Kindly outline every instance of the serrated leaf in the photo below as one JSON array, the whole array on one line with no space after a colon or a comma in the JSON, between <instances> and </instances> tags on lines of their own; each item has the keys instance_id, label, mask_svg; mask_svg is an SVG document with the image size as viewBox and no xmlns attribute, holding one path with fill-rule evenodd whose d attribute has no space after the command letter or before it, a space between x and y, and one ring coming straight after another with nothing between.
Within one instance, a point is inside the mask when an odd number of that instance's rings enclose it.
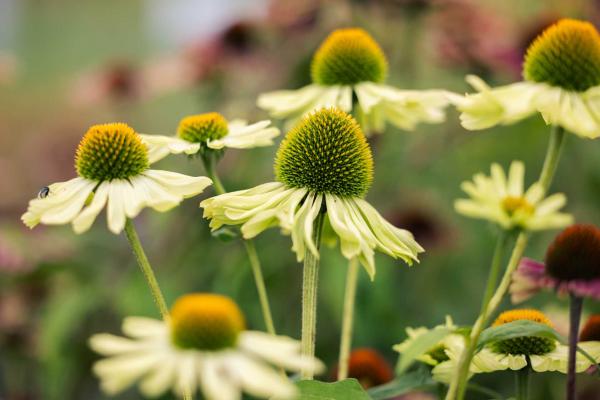
<instances>
[{"instance_id":1,"label":"serrated leaf","mask_svg":"<svg viewBox=\"0 0 600 400\"><path fill-rule=\"evenodd\" d=\"M400 376L392 381L383 385L372 388L367 393L375 400L391 399L416 390L421 390L436 386L437 384L432 378L428 368L421 368L417 370Z\"/></svg>"},{"instance_id":2,"label":"serrated leaf","mask_svg":"<svg viewBox=\"0 0 600 400\"><path fill-rule=\"evenodd\" d=\"M356 379L347 379L333 383L329 383L312 380L307 380L299 381L297 384L300 390L300 395L298 400L371 400L371 397L364 390Z\"/></svg>"},{"instance_id":3,"label":"serrated leaf","mask_svg":"<svg viewBox=\"0 0 600 400\"><path fill-rule=\"evenodd\" d=\"M400 375L413 363L415 359L426 352L433 347L448 335L454 332L453 330L446 327L436 327L414 339L410 346L403 351L397 367L397 374Z\"/></svg>"},{"instance_id":4,"label":"serrated leaf","mask_svg":"<svg viewBox=\"0 0 600 400\"><path fill-rule=\"evenodd\" d=\"M239 232L237 229L233 229L233 228L225 226L210 232L212 233L210 234L217 239L223 242L228 242L238 237L239 237Z\"/></svg>"}]
</instances>

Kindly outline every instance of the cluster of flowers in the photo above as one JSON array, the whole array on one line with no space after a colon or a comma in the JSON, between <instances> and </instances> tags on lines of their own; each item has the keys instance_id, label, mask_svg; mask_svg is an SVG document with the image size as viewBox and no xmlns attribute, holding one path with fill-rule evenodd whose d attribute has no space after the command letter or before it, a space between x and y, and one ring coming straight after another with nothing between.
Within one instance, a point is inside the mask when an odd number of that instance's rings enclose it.
<instances>
[{"instance_id":1,"label":"cluster of flowers","mask_svg":"<svg viewBox=\"0 0 600 400\"><path fill-rule=\"evenodd\" d=\"M467 216L492 221L509 235L566 227L574 222L572 216L560 211L566 204L565 194L546 195L557 161L562 128L589 139L600 135L600 36L589 23L564 19L548 29L530 47L524 65L524 82L493 89L474 76L467 79L479 93L463 96L443 90L403 90L384 84L389 67L380 46L362 29L341 29L330 34L314 55L311 71L313 84L297 90L262 94L257 104L276 118L285 119L290 129L280 145L275 161L275 180L249 189L227 193L216 175L215 164L226 147L241 149L271 145L280 132L266 121L251 124L238 120L229 121L216 112L183 118L174 137L140 134L126 124L116 123L92 126L82 139L74 159L78 178L48 186L32 201L22 219L26 225L71 223L76 233L86 232L105 207L110 232L125 232L161 312L163 321L129 316L122 325L127 338L100 333L89 340L93 349L106 357L93 366L106 393L114 394L138 382L143 395L157 396L171 389L180 396L189 399L198 388L208 399L237 399L242 390L258 397L292 398L297 395L296 385L268 365L301 372L307 380L324 368L314 356L316 291L321 233L326 229L338 239L341 254L350 261L349 271L360 263L374 280L376 250L412 265L423 250L411 233L390 224L364 199L373 181L373 162L367 136L385 131L386 123L410 131L420 123L442 123L447 105L457 106L465 129L481 129L500 124L510 124L539 111L547 123L557 126L555 144L539 181L524 189L525 168L521 161L512 162L507 176L501 167L493 163L490 176L479 174L461 186L470 198L456 201L456 211ZM185 198L197 195L212 183L218 195L200 202L213 231L225 225L239 226L245 243L270 227L278 227L292 238L292 249L304 264L303 321L302 343L274 334L263 283L256 278L269 334L245 330L244 316L232 299L214 294L186 294L168 309L131 221L147 206L163 213L176 206ZM537 288L548 287L577 295L598 297L600 238L597 227L575 226L558 237L548 254L546 267L525 260L514 275L513 296L521 300ZM535 336L489 343L467 361L468 374L504 369L567 370L567 348L557 341ZM461 381L457 370L469 344L449 319L445 326L451 333L417 358L435 367L432 374L442 382ZM151 164L171 154L184 153L202 158L208 177L195 177L150 168ZM524 310L501 313L494 325L508 324L522 319L549 325L548 319L538 311ZM394 348L402 353L427 329L408 329L409 340ZM600 356L600 340L579 343L596 361ZM347 353L351 344L342 338L340 377L347 375ZM577 372L592 366L590 359L577 357ZM486 307L488 315L496 308Z\"/></svg>"}]
</instances>

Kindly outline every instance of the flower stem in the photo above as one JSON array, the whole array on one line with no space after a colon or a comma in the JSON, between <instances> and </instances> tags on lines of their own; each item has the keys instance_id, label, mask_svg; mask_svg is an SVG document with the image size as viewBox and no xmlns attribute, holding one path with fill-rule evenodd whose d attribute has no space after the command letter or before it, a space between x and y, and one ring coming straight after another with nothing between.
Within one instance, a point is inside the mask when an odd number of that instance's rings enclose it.
<instances>
[{"instance_id":1,"label":"flower stem","mask_svg":"<svg viewBox=\"0 0 600 400\"><path fill-rule=\"evenodd\" d=\"M346 379L348 377L349 359L352 337L354 310L358 273L358 262L357 258L352 258L349 262L347 274L344 300L342 326L338 368L338 381Z\"/></svg>"},{"instance_id":2,"label":"flower stem","mask_svg":"<svg viewBox=\"0 0 600 400\"><path fill-rule=\"evenodd\" d=\"M317 319L317 298L318 284L319 256L312 253L310 249L306 248L304 259L303 274L302 301L302 319L301 342L301 353L303 357L312 358L315 354L316 323ZM320 212L314 222L312 238L319 251L324 213ZM309 367L301 370L301 379L312 380L314 376L314 370Z\"/></svg>"},{"instance_id":3,"label":"flower stem","mask_svg":"<svg viewBox=\"0 0 600 400\"><path fill-rule=\"evenodd\" d=\"M265 326L268 333L275 335L276 331L274 325L270 305L262 271L261 264L255 247L253 241L243 239L244 244L252 269L262 311ZM215 164L215 155L210 153L206 154L202 154L201 158L207 174L209 178L213 181L215 192L220 195L226 193L226 189L221 182L216 171Z\"/></svg>"},{"instance_id":4,"label":"flower stem","mask_svg":"<svg viewBox=\"0 0 600 400\"><path fill-rule=\"evenodd\" d=\"M570 298L570 319L569 338L568 361L567 377L566 396L566 400L575 400L576 378L576 363L577 347L579 332L579 328L581 316L583 299L571 293Z\"/></svg>"},{"instance_id":5,"label":"flower stem","mask_svg":"<svg viewBox=\"0 0 600 400\"><path fill-rule=\"evenodd\" d=\"M506 244L507 244L510 233L503 230L499 233L493 255L488 278L481 309L480 314L484 314L491 298L497 285L498 278Z\"/></svg>"},{"instance_id":6,"label":"flower stem","mask_svg":"<svg viewBox=\"0 0 600 400\"><path fill-rule=\"evenodd\" d=\"M516 241L509 261L499 285L487 303L487 305L482 306L481 312L472 328L470 336L466 338L465 348L461 355L456 373L453 378L446 396L446 400L464 399L469 369L481 332L486 326L491 315L495 312L508 288L510 284L512 274L517 267L526 247L530 235L525 230L519 233ZM539 180L544 194L546 193L550 186L556 170L564 142L565 130L558 126L553 126L545 158Z\"/></svg>"},{"instance_id":7,"label":"flower stem","mask_svg":"<svg viewBox=\"0 0 600 400\"><path fill-rule=\"evenodd\" d=\"M128 218L125 225L125 234L131 246L132 250L150 289L155 302L163 319L166 320L169 318L169 313L167 305L159 285L152 268L143 249L134 225L132 221Z\"/></svg>"},{"instance_id":8,"label":"flower stem","mask_svg":"<svg viewBox=\"0 0 600 400\"><path fill-rule=\"evenodd\" d=\"M528 400L529 385L529 381L530 369L529 364L523 368L515 372L516 376L516 400Z\"/></svg>"}]
</instances>

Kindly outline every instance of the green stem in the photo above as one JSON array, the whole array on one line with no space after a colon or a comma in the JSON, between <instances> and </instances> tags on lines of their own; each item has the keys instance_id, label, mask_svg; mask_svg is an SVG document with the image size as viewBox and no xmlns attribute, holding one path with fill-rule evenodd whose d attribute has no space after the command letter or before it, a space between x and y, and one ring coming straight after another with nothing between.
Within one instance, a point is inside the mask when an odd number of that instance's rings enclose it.
<instances>
[{"instance_id":1,"label":"green stem","mask_svg":"<svg viewBox=\"0 0 600 400\"><path fill-rule=\"evenodd\" d=\"M528 400L529 384L530 367L526 366L525 367L515 372L516 376L516 400Z\"/></svg>"},{"instance_id":2,"label":"green stem","mask_svg":"<svg viewBox=\"0 0 600 400\"><path fill-rule=\"evenodd\" d=\"M503 230L499 233L493 255L488 278L481 309L480 314L485 314L487 306L493 294L496 287L502 263L505 247L510 236L509 232Z\"/></svg>"},{"instance_id":3,"label":"green stem","mask_svg":"<svg viewBox=\"0 0 600 400\"><path fill-rule=\"evenodd\" d=\"M302 319L301 342L301 353L303 357L313 358L315 354L315 344L316 332L317 310L318 274L319 266L319 255L314 255L307 246L304 257L302 296ZM321 233L324 215L321 211L314 222L312 238L319 251L321 237ZM314 371L309 367L301 370L301 379L312 380L314 376Z\"/></svg>"},{"instance_id":4,"label":"green stem","mask_svg":"<svg viewBox=\"0 0 600 400\"><path fill-rule=\"evenodd\" d=\"M276 331L274 325L270 305L259 258L254 245L253 241L243 239L244 244L252 269L262 311L265 326L268 333L275 335ZM208 176L213 181L215 192L219 195L227 192L220 180L216 171L215 164L216 155L209 153L204 153L201 157L206 172Z\"/></svg>"},{"instance_id":5,"label":"green stem","mask_svg":"<svg viewBox=\"0 0 600 400\"><path fill-rule=\"evenodd\" d=\"M498 287L485 306L482 307L482 311L472 328L470 336L466 338L465 349L461 354L456 374L454 375L445 400L453 400L457 399L461 400L464 398L470 365L481 333L485 327L491 315L495 312L508 288L510 284L512 274L517 267L526 247L530 235L525 231L519 233L506 269ZM563 128L557 126L553 126L545 158L540 176L539 181L545 194L549 188L553 179L558 163L564 142L565 132Z\"/></svg>"},{"instance_id":6,"label":"green stem","mask_svg":"<svg viewBox=\"0 0 600 400\"><path fill-rule=\"evenodd\" d=\"M158 308L163 320L167 320L169 317L169 313L167 305L152 268L143 249L134 225L132 221L128 218L125 225L125 233L130 244L138 264L144 276L151 291L154 301Z\"/></svg>"},{"instance_id":7,"label":"green stem","mask_svg":"<svg viewBox=\"0 0 600 400\"><path fill-rule=\"evenodd\" d=\"M358 276L358 261L356 258L352 258L349 262L347 274L344 300L342 326L338 368L338 381L346 379L348 376L348 364L351 347L353 323L355 301Z\"/></svg>"}]
</instances>

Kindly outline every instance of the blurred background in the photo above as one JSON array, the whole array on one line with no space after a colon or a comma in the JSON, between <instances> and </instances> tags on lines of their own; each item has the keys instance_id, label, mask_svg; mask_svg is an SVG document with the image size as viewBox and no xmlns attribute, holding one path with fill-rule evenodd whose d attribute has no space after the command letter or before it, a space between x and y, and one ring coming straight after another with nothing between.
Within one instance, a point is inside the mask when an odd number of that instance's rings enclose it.
<instances>
[{"instance_id":1,"label":"blurred background","mask_svg":"<svg viewBox=\"0 0 600 400\"><path fill-rule=\"evenodd\" d=\"M190 114L219 110L227 118L265 119L267 115L255 106L257 95L270 90L300 87L310 82L309 67L313 51L333 28L363 26L382 45L390 64L389 83L404 88L467 91L464 75L474 72L495 85L520 80L522 56L529 43L542 29L560 17L576 17L600 24L600 5L597 1L571 0L381 0L377 1L221 0L0 0L0 400L60 399L103 399L90 368L96 357L86 345L89 335L100 332L118 333L121 319L128 315L158 316L125 238L109 233L102 215L88 233L76 236L69 226L25 228L19 220L28 203L43 186L74 177L73 157L77 144L91 124L125 121L141 133L174 134L179 119ZM528 185L538 176L550 131L538 116L512 126L474 133L461 129L456 111L450 110L446 124L420 127L413 133L392 128L370 139L375 159L375 181L367 197L393 224L411 230L426 249L420 264L410 268L383 255L377 255L377 277L373 283L361 270L356 308L354 346L376 348L392 366L398 359L391 346L405 339L405 326L439 325L449 313L458 324L471 324L478 313L496 233L492 225L455 215L452 202L462 195L458 185L478 171L488 172L492 161L507 167L513 158L526 161ZM169 303L186 292L212 291L232 296L242 307L250 328L264 330L251 271L240 241L225 242L212 238L195 197L169 213L143 212L135 222ZM257 241L278 332L299 338L301 267L290 250L291 240L273 229L260 236ZM553 190L567 193L569 210L581 222L600 223L600 169L597 144L569 136ZM325 249L322 259L316 353L333 369L337 359L346 263L337 249ZM247 151L229 150L219 165L220 176L229 190L246 188L272 180L272 162L277 146ZM563 374L534 375L533 399L562 399ZM200 161L174 155L160 162L157 167L198 175L204 174ZM526 305L548 310L557 322L565 316L566 302L549 294L536 297ZM480 375L475 380L508 396L513 393L511 374ZM540 260L556 231L535 235L526 254ZM580 387L584 399L600 399L598 381L582 376ZM586 313L600 310L592 301L585 304ZM118 398L137 399L135 388Z\"/></svg>"}]
</instances>

